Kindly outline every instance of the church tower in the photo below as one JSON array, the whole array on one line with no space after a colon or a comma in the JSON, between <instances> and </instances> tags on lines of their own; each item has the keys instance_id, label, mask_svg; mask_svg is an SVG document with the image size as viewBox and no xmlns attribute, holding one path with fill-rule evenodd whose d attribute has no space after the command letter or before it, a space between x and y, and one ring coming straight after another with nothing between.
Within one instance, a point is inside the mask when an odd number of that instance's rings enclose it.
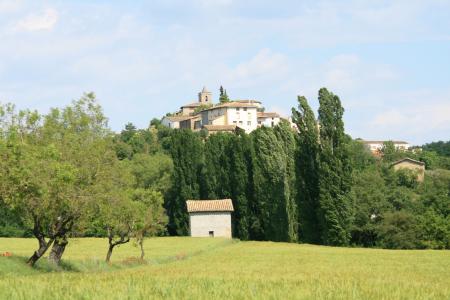
<instances>
[{"instance_id":1,"label":"church tower","mask_svg":"<svg viewBox=\"0 0 450 300\"><path fill-rule=\"evenodd\" d=\"M206 87L203 87L202 91L198 94L199 102L203 104L212 104L212 93L207 90Z\"/></svg>"}]
</instances>

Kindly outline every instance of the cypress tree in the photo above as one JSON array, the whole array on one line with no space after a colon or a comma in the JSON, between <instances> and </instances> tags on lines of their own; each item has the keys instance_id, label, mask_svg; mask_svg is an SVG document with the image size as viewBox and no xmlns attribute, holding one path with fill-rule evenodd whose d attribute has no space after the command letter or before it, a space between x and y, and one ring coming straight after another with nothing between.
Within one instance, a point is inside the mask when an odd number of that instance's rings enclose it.
<instances>
[{"instance_id":1,"label":"cypress tree","mask_svg":"<svg viewBox=\"0 0 450 300\"><path fill-rule=\"evenodd\" d=\"M248 135L244 133L232 136L227 146L227 155L230 159L229 179L231 196L235 210L233 217L233 235L243 240L249 240L249 221L248 212L249 198L251 197L252 193L250 189L251 183L250 179L251 173L249 172L252 166L252 162L249 156L250 154L250 139Z\"/></svg>"},{"instance_id":2,"label":"cypress tree","mask_svg":"<svg viewBox=\"0 0 450 300\"><path fill-rule=\"evenodd\" d=\"M346 245L349 240L349 226L351 214L349 202L349 194L351 186L351 168L344 130L343 116L344 110L341 104L339 97L330 92L326 88L319 89L319 104L320 142L319 185L319 196L320 208L318 211L318 217L321 230L321 239L324 244L335 245Z\"/></svg>"},{"instance_id":3,"label":"cypress tree","mask_svg":"<svg viewBox=\"0 0 450 300\"><path fill-rule=\"evenodd\" d=\"M295 157L296 157L297 188L297 199L298 213L299 235L300 240L310 243L320 243L321 237L317 212L319 207L319 179L318 181L319 171L319 134L315 116L305 97L299 95L298 100L298 109L292 109L293 122L297 125L298 131L298 146Z\"/></svg>"},{"instance_id":4,"label":"cypress tree","mask_svg":"<svg viewBox=\"0 0 450 300\"><path fill-rule=\"evenodd\" d=\"M187 235L189 231L188 224L188 214L186 208L186 200L191 199L200 199L200 177L203 160L202 140L198 134L191 131L192 130L174 130L171 134L169 151L174 163L173 180L174 184L166 196L165 205L169 219L168 228L170 235Z\"/></svg>"}]
</instances>

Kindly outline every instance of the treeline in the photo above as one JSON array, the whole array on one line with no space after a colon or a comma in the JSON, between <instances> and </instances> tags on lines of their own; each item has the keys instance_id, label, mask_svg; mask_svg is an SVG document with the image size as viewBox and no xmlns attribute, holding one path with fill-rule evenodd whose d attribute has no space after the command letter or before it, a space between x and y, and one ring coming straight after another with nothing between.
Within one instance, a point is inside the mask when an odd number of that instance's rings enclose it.
<instances>
[{"instance_id":1,"label":"treeline","mask_svg":"<svg viewBox=\"0 0 450 300\"><path fill-rule=\"evenodd\" d=\"M13 105L0 105L0 207L2 236L34 236L38 242L38 249L28 258L28 264L33 265L49 250L49 259L52 263L59 264L71 236L103 236L108 238L108 245L105 245L106 261L110 260L114 246L129 242L134 237L141 247L143 257L143 241L146 236L164 233L167 218L163 208L163 196L169 186L172 166L172 160L158 148L156 133L149 131L139 131L128 128L118 136L108 129L106 119L92 93L84 95L81 99L62 109L52 109L48 114L42 115L35 111L16 111Z\"/></svg>"},{"instance_id":2,"label":"treeline","mask_svg":"<svg viewBox=\"0 0 450 300\"><path fill-rule=\"evenodd\" d=\"M381 158L375 158L362 143L351 139L344 131L343 110L339 97L322 88L319 92L319 108L317 118L304 97L298 97L298 108L292 110L293 120L299 130L292 130L288 122L282 122L274 128L260 128L247 135L242 132L235 134L214 134L207 138L203 134L185 130L174 130L166 140L166 148L174 161L173 185L166 195L165 204L169 218L168 230L171 235L188 235L188 217L185 206L186 199L211 199L232 198L235 209L233 216L233 236L245 240L263 240L311 243L329 245L349 245L369 247L400 248L450 248L450 172L439 168L445 167L442 157L432 151L397 151L391 142L386 144ZM424 184L417 183L416 174L406 171L394 172L390 166L393 161L405 157L412 157L426 162L431 170L427 171Z\"/></svg>"},{"instance_id":3,"label":"treeline","mask_svg":"<svg viewBox=\"0 0 450 300\"><path fill-rule=\"evenodd\" d=\"M108 261L115 246L135 239L143 251L144 237L154 235L188 235L186 200L232 198L235 210L233 217L233 236L245 240L263 240L391 248L450 248L450 159L440 147L426 147L421 151L397 151L392 143L386 143L381 157L374 157L364 145L345 134L343 118L344 110L338 97L324 88L318 94L319 110L316 116L303 96L298 98L298 107L292 110L294 129L285 120L273 128L262 127L249 134L243 132L208 135L203 131L173 130L160 125L159 120L153 119L148 129L138 129L130 123L117 135L108 129L106 119L93 94L87 94L67 107L40 114L34 111L16 111L12 105L0 105L0 235L36 237L40 245L28 262L32 264L49 250L52 262L59 263L71 236L90 236L109 237L105 250ZM424 183L417 182L415 174L405 171L394 172L390 166L394 160L409 157L426 162L427 169Z\"/></svg>"}]
</instances>

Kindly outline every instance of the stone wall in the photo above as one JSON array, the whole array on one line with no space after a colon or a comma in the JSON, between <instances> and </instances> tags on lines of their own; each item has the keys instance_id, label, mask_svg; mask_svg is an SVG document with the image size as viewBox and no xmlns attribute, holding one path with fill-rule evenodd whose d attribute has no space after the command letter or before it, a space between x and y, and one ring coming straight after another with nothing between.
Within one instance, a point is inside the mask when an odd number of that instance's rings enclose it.
<instances>
[{"instance_id":1,"label":"stone wall","mask_svg":"<svg viewBox=\"0 0 450 300\"><path fill-rule=\"evenodd\" d=\"M407 161L403 161L393 166L395 171L402 169L408 169L417 172L417 179L419 182L423 182L424 178L425 167L424 165L420 165L412 162Z\"/></svg>"},{"instance_id":2,"label":"stone wall","mask_svg":"<svg viewBox=\"0 0 450 300\"><path fill-rule=\"evenodd\" d=\"M214 237L225 237L230 238L232 237L231 222L231 212L196 212L194 213L190 213L190 233L192 237L209 237L212 231Z\"/></svg>"}]
</instances>

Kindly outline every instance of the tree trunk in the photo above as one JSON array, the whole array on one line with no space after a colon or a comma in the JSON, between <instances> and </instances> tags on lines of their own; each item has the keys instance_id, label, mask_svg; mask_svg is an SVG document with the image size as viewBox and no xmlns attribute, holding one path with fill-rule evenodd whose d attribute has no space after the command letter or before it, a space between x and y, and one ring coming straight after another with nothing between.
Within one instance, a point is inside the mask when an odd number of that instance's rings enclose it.
<instances>
[{"instance_id":1,"label":"tree trunk","mask_svg":"<svg viewBox=\"0 0 450 300\"><path fill-rule=\"evenodd\" d=\"M39 246L38 250L36 250L32 256L27 260L27 264L31 266L34 266L37 261L44 255L47 250L51 245L53 241L53 239L51 239L47 242L46 243L45 238L43 242L39 241Z\"/></svg>"},{"instance_id":2,"label":"tree trunk","mask_svg":"<svg viewBox=\"0 0 450 300\"><path fill-rule=\"evenodd\" d=\"M51 238L47 241L46 242L45 237L41 229L39 221L35 217L34 219L34 224L33 233L37 240L38 240L39 246L38 250L36 250L32 256L27 260L27 264L30 266L34 266L37 261L43 256L49 247L50 247L54 240L55 239Z\"/></svg>"},{"instance_id":3,"label":"tree trunk","mask_svg":"<svg viewBox=\"0 0 450 300\"><path fill-rule=\"evenodd\" d=\"M56 265L59 265L62 256L65 250L65 248L68 243L67 236L65 235L62 237L60 237L56 239L55 240L48 258L49 262L50 262Z\"/></svg>"},{"instance_id":4,"label":"tree trunk","mask_svg":"<svg viewBox=\"0 0 450 300\"><path fill-rule=\"evenodd\" d=\"M130 236L129 238L130 231L121 234L120 236L120 240L118 240L114 241L114 234L110 228L108 228L108 238L109 246L105 262L110 263L110 259L112 254L113 248L118 245L128 243L130 240Z\"/></svg>"},{"instance_id":5,"label":"tree trunk","mask_svg":"<svg viewBox=\"0 0 450 300\"><path fill-rule=\"evenodd\" d=\"M141 257L140 257L142 261L144 258L144 254L145 256L143 245L143 237L139 242L140 247L141 251Z\"/></svg>"},{"instance_id":6,"label":"tree trunk","mask_svg":"<svg viewBox=\"0 0 450 300\"><path fill-rule=\"evenodd\" d=\"M113 244L111 245L110 245L107 253L106 260L107 263L110 263L110 259L112 254L113 249L115 245Z\"/></svg>"}]
</instances>

